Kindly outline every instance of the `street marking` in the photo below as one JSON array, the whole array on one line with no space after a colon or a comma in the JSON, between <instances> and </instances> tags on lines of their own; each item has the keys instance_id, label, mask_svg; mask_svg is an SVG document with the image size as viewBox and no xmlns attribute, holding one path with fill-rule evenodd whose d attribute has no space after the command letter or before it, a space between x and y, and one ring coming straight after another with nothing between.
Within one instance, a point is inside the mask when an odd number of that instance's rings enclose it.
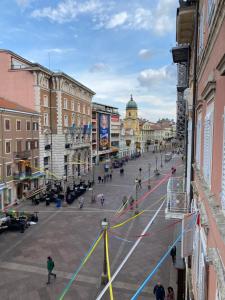
<instances>
[{"instance_id":1,"label":"street marking","mask_svg":"<svg viewBox=\"0 0 225 300\"><path fill-rule=\"evenodd\" d=\"M22 264L18 263L4 262L0 262L0 269L4 269L17 271L19 272L24 271L22 272L32 273L40 275L46 275L47 277L47 272L46 268L42 268L40 267ZM113 285L113 287L118 289L130 291L135 291L138 289L139 285L120 281L116 281ZM95 285L99 283L100 279L95 277L84 275L79 274L77 277L76 282L85 283ZM57 278L67 279L71 279L73 275L73 273L66 272L62 271L58 271L54 269L57 275ZM151 293L147 292L145 292L146 294L151 295Z\"/></svg>"}]
</instances>

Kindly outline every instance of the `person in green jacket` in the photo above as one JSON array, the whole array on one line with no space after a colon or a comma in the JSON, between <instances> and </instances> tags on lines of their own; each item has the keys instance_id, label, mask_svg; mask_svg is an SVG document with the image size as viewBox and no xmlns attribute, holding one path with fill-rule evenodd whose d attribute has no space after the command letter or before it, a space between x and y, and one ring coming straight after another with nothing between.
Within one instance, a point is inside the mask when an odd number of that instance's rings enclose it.
<instances>
[{"instance_id":1,"label":"person in green jacket","mask_svg":"<svg viewBox=\"0 0 225 300\"><path fill-rule=\"evenodd\" d=\"M49 256L47 259L47 264L48 276L48 280L47 284L50 284L50 277L51 275L55 277L53 278L56 278L56 274L52 272L54 267L54 263L53 259Z\"/></svg>"}]
</instances>

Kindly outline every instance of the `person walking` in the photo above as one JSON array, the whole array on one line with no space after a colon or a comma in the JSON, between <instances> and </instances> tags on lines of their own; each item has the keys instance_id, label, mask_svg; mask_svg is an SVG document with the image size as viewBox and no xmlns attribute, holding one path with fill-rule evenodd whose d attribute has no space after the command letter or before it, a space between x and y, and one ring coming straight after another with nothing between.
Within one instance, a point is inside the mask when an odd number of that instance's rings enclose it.
<instances>
[{"instance_id":1,"label":"person walking","mask_svg":"<svg viewBox=\"0 0 225 300\"><path fill-rule=\"evenodd\" d=\"M168 286L167 293L166 300L175 300L175 297L173 288L170 286L169 288Z\"/></svg>"},{"instance_id":2,"label":"person walking","mask_svg":"<svg viewBox=\"0 0 225 300\"><path fill-rule=\"evenodd\" d=\"M173 264L175 264L176 260L176 246L175 246L171 249L170 253L172 260Z\"/></svg>"},{"instance_id":3,"label":"person walking","mask_svg":"<svg viewBox=\"0 0 225 300\"><path fill-rule=\"evenodd\" d=\"M54 278L56 278L56 274L52 272L54 268L54 263L53 259L49 256L47 259L47 264L48 276L48 280L47 284L50 284L50 276L54 276Z\"/></svg>"},{"instance_id":4,"label":"person walking","mask_svg":"<svg viewBox=\"0 0 225 300\"><path fill-rule=\"evenodd\" d=\"M84 197L79 197L78 201L79 203L79 208L82 209L84 205Z\"/></svg>"},{"instance_id":5,"label":"person walking","mask_svg":"<svg viewBox=\"0 0 225 300\"><path fill-rule=\"evenodd\" d=\"M158 282L155 286L153 292L156 298L156 300L165 300L165 290L163 286L162 286L160 282Z\"/></svg>"},{"instance_id":6,"label":"person walking","mask_svg":"<svg viewBox=\"0 0 225 300\"><path fill-rule=\"evenodd\" d=\"M112 173L109 174L110 182L112 179Z\"/></svg>"},{"instance_id":7,"label":"person walking","mask_svg":"<svg viewBox=\"0 0 225 300\"><path fill-rule=\"evenodd\" d=\"M101 206L103 207L105 199L104 200L104 195L102 193L101 200Z\"/></svg>"},{"instance_id":8,"label":"person walking","mask_svg":"<svg viewBox=\"0 0 225 300\"><path fill-rule=\"evenodd\" d=\"M98 183L100 184L102 179L101 176L98 176Z\"/></svg>"}]
</instances>

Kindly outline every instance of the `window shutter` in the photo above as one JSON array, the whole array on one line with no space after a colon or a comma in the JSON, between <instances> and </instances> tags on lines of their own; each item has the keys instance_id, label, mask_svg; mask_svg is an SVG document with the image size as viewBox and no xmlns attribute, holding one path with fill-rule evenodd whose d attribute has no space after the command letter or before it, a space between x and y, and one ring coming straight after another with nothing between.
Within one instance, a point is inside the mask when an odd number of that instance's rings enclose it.
<instances>
[{"instance_id":1,"label":"window shutter","mask_svg":"<svg viewBox=\"0 0 225 300\"><path fill-rule=\"evenodd\" d=\"M204 138L204 161L203 170L204 178L206 182L209 186L211 183L211 165L212 159L213 139L213 110L209 111L211 112L208 112L205 118Z\"/></svg>"},{"instance_id":2,"label":"window shutter","mask_svg":"<svg viewBox=\"0 0 225 300\"><path fill-rule=\"evenodd\" d=\"M201 137L202 121L202 114L199 114L198 117L197 123L197 127L196 144L196 163L198 168L200 168L200 164L201 152Z\"/></svg>"}]
</instances>

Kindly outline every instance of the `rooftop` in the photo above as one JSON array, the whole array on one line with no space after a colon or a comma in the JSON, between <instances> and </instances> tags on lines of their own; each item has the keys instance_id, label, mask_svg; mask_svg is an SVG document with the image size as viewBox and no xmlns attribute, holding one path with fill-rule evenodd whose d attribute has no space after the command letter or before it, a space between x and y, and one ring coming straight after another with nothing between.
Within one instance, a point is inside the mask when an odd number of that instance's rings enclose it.
<instances>
[{"instance_id":1,"label":"rooftop","mask_svg":"<svg viewBox=\"0 0 225 300\"><path fill-rule=\"evenodd\" d=\"M10 101L3 98L0 98L0 110L3 109L22 112L25 113L32 113L38 115L38 112L37 112L33 110L23 106L15 102Z\"/></svg>"}]
</instances>

